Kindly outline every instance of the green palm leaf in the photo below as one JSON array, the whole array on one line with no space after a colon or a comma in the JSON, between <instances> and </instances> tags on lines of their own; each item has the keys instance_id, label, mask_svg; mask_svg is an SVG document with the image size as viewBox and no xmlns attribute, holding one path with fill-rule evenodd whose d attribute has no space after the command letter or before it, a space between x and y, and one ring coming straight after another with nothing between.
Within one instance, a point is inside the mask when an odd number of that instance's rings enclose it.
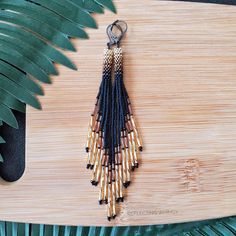
<instances>
[{"instance_id":1,"label":"green palm leaf","mask_svg":"<svg viewBox=\"0 0 236 236\"><path fill-rule=\"evenodd\" d=\"M59 74L55 67L54 63L59 63L71 69L77 69L73 62L62 53L58 48L72 51L76 51L70 39L71 37L76 38L87 39L88 35L85 31L84 27L97 28L96 22L90 13L104 13L104 6L114 12L116 11L112 0L29 0L0 0L0 98L0 126L3 122L17 129L18 125L12 110L16 110L21 112L25 112L25 103L37 109L41 109L40 103L36 97L38 95L44 95L43 89L37 82L37 80L43 83L51 83L50 76ZM0 144L5 142L0 136Z\"/></svg>"},{"instance_id":2,"label":"green palm leaf","mask_svg":"<svg viewBox=\"0 0 236 236\"><path fill-rule=\"evenodd\" d=\"M80 27L74 24L68 20L66 20L62 17L47 9L37 5L28 3L24 0L17 0L19 1L11 0L3 0L5 1L1 1L1 6L5 8L11 10L21 13L40 21L40 22L49 24L49 25L67 35L73 37L83 38L87 38L87 35L85 31ZM42 11L43 9L43 13L42 15Z\"/></svg>"},{"instance_id":3,"label":"green palm leaf","mask_svg":"<svg viewBox=\"0 0 236 236\"><path fill-rule=\"evenodd\" d=\"M0 61L0 68L1 74L5 75L7 77L11 80L20 85L26 89L30 92L40 95L44 95L44 93L41 86L34 81L29 78L26 74L5 62L4 61Z\"/></svg>"},{"instance_id":4,"label":"green palm leaf","mask_svg":"<svg viewBox=\"0 0 236 236\"><path fill-rule=\"evenodd\" d=\"M11 80L5 76L0 74L0 88L13 96L20 101L30 105L35 108L37 109L41 109L41 106L38 100L29 92L21 86L15 83Z\"/></svg>"},{"instance_id":5,"label":"green palm leaf","mask_svg":"<svg viewBox=\"0 0 236 236\"><path fill-rule=\"evenodd\" d=\"M23 55L29 60L35 64L48 74L57 75L58 75L58 73L53 64L46 56L39 51L33 48L27 44L23 41L22 41L8 37L4 35L0 35L0 46L3 47L8 48L10 47L15 50L22 55Z\"/></svg>"},{"instance_id":6,"label":"green palm leaf","mask_svg":"<svg viewBox=\"0 0 236 236\"><path fill-rule=\"evenodd\" d=\"M4 144L5 142L5 141L0 135L0 144ZM3 158L1 154L0 155L0 162L3 162ZM0 127L2 124L2 122L0 122Z\"/></svg>"},{"instance_id":7,"label":"green palm leaf","mask_svg":"<svg viewBox=\"0 0 236 236\"><path fill-rule=\"evenodd\" d=\"M5 143L5 141L0 135L0 144Z\"/></svg>"},{"instance_id":8,"label":"green palm leaf","mask_svg":"<svg viewBox=\"0 0 236 236\"><path fill-rule=\"evenodd\" d=\"M97 2L103 6L108 8L109 9L113 12L116 13L116 9L114 5L112 0L97 0Z\"/></svg>"},{"instance_id":9,"label":"green palm leaf","mask_svg":"<svg viewBox=\"0 0 236 236\"><path fill-rule=\"evenodd\" d=\"M67 49L73 51L75 51L75 49L70 41L66 35L52 27L47 23L41 22L30 17L25 15L24 14L22 18L22 14L19 14L15 12L6 11L2 11L0 15L0 20L3 21L21 26L38 34L39 36L50 42L56 46L60 47L63 49Z\"/></svg>"},{"instance_id":10,"label":"green palm leaf","mask_svg":"<svg viewBox=\"0 0 236 236\"><path fill-rule=\"evenodd\" d=\"M90 11L88 12L102 13L104 12L102 6L97 3L93 0L85 0L87 1L79 0L70 0L70 2L72 2L77 5L84 9Z\"/></svg>"},{"instance_id":11,"label":"green palm leaf","mask_svg":"<svg viewBox=\"0 0 236 236\"><path fill-rule=\"evenodd\" d=\"M72 226L46 225L42 224L28 224L8 222L0 222L0 235L12 236L23 235L27 236L31 235L36 236L47 236L51 235L56 236L89 236L93 235L100 236L120 236L124 235L133 236L197 236L236 236L236 217L228 217L226 218L194 222L174 224L159 225L143 226L111 227L98 227L90 226L92 227Z\"/></svg>"},{"instance_id":12,"label":"green palm leaf","mask_svg":"<svg viewBox=\"0 0 236 236\"><path fill-rule=\"evenodd\" d=\"M4 24L0 22L0 32L3 34L18 40L26 42L29 45L35 49L40 50L41 53L45 54L45 56L49 58L51 61L59 63L67 67L72 69L76 69L76 66L63 54L55 48L50 44L47 43L43 40L35 35L21 28L12 25L6 24Z\"/></svg>"},{"instance_id":13,"label":"green palm leaf","mask_svg":"<svg viewBox=\"0 0 236 236\"><path fill-rule=\"evenodd\" d=\"M92 28L97 28L96 22L88 12L74 4L68 0L49 0L51 1L45 0L34 0L33 2L37 3L44 7L49 9L60 15L73 22L77 25L79 25Z\"/></svg>"},{"instance_id":14,"label":"green palm leaf","mask_svg":"<svg viewBox=\"0 0 236 236\"><path fill-rule=\"evenodd\" d=\"M8 107L14 110L24 113L25 111L25 104L19 100L18 99L7 92L1 89L0 90L0 98L1 102L7 106Z\"/></svg>"},{"instance_id":15,"label":"green palm leaf","mask_svg":"<svg viewBox=\"0 0 236 236\"><path fill-rule=\"evenodd\" d=\"M18 127L17 121L12 112L11 109L4 105L5 104L0 103L0 119L11 126L15 128L19 128Z\"/></svg>"}]
</instances>

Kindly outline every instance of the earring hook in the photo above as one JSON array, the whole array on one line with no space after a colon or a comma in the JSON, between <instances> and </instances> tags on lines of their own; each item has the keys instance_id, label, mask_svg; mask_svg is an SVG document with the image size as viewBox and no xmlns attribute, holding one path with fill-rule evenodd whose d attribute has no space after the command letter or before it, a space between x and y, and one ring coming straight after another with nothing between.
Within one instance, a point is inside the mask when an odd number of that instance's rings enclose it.
<instances>
[{"instance_id":1,"label":"earring hook","mask_svg":"<svg viewBox=\"0 0 236 236\"><path fill-rule=\"evenodd\" d=\"M108 34L109 42L107 44L108 48L109 48L114 45L117 45L119 48L120 42L124 36L127 31L128 27L127 23L125 21L119 20L117 20L112 23L113 24L108 25L107 29L106 30L107 36ZM114 26L119 32L119 34L118 35L113 32Z\"/></svg>"}]
</instances>

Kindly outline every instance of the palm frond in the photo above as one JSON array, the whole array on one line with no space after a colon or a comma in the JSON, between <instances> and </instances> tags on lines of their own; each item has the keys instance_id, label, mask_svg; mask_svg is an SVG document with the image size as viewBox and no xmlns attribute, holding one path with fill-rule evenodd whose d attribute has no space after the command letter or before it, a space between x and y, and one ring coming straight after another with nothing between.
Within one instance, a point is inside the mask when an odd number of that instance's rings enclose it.
<instances>
[{"instance_id":1,"label":"palm frond","mask_svg":"<svg viewBox=\"0 0 236 236\"><path fill-rule=\"evenodd\" d=\"M88 35L85 31L85 27L97 28L97 25L91 13L104 13L104 6L114 12L116 11L112 0L36 0L0 0L0 98L0 124L5 123L15 128L19 127L12 110L16 110L21 112L25 112L25 103L37 109L42 109L36 95L44 95L41 85L37 82L46 83L51 83L50 76L59 74L55 67L54 63L59 63L73 70L77 69L73 62L62 53L58 48L72 51L76 50L69 38L76 38L87 39ZM0 136L0 144L5 142Z\"/></svg>"},{"instance_id":2,"label":"palm frond","mask_svg":"<svg viewBox=\"0 0 236 236\"><path fill-rule=\"evenodd\" d=\"M0 135L0 143L5 143L5 141Z\"/></svg>"},{"instance_id":3,"label":"palm frond","mask_svg":"<svg viewBox=\"0 0 236 236\"><path fill-rule=\"evenodd\" d=\"M236 217L228 217L219 219L185 223L174 224L158 225L145 226L109 227L100 227L66 226L52 225L36 224L29 224L9 222L0 222L0 235L9 235L14 236L21 235L30 236L28 235L39 236L44 236L48 235L53 236L89 236L93 235L102 236L119 236L123 235L136 236L179 236L236 236Z\"/></svg>"},{"instance_id":4,"label":"palm frond","mask_svg":"<svg viewBox=\"0 0 236 236\"><path fill-rule=\"evenodd\" d=\"M5 141L0 135L0 144L4 144L5 142ZM0 155L0 162L3 162L3 158L1 154ZM0 121L0 127L2 125L2 121Z\"/></svg>"}]
</instances>

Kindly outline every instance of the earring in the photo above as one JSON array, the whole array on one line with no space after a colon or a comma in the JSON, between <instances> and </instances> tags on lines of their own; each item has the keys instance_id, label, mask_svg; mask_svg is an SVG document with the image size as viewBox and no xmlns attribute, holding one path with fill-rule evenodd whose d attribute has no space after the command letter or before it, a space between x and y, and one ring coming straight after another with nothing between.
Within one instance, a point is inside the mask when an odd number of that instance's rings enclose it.
<instances>
[{"instance_id":1,"label":"earring","mask_svg":"<svg viewBox=\"0 0 236 236\"><path fill-rule=\"evenodd\" d=\"M91 115L87 140L86 151L88 153L87 168L92 170L91 184L97 186L100 182L99 204L107 203L107 217L109 221L116 216L116 203L123 202L124 198L123 187L127 188L131 182L131 171L138 167L138 152L142 150L142 146L134 119L129 97L123 81L123 57L120 43L127 30L127 24L123 21L117 20L107 27L107 34L109 39L108 48L104 50L104 57L102 81L99 90L94 110ZM118 34L113 32L118 30ZM111 75L114 70L114 75ZM116 45L114 49L111 48ZM114 77L114 81L111 80Z\"/></svg>"}]
</instances>

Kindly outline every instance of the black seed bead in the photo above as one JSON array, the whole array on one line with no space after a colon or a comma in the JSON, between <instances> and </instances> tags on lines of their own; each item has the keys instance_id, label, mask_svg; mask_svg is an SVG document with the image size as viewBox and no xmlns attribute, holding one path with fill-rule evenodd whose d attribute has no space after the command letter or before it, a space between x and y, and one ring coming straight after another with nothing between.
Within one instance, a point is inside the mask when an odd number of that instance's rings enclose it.
<instances>
[{"instance_id":1,"label":"black seed bead","mask_svg":"<svg viewBox=\"0 0 236 236\"><path fill-rule=\"evenodd\" d=\"M89 169L91 165L89 164L88 163L86 168Z\"/></svg>"}]
</instances>

